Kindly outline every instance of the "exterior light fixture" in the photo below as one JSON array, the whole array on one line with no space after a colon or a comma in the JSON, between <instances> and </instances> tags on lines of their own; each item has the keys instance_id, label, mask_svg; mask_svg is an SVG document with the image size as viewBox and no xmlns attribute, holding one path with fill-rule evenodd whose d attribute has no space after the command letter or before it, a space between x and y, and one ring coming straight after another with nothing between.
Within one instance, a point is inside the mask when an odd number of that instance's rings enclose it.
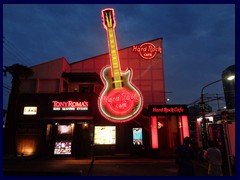
<instances>
[{"instance_id":1,"label":"exterior light fixture","mask_svg":"<svg viewBox=\"0 0 240 180\"><path fill-rule=\"evenodd\" d=\"M227 77L227 80L231 80L230 81L235 79L235 75L230 75L232 76Z\"/></svg>"}]
</instances>

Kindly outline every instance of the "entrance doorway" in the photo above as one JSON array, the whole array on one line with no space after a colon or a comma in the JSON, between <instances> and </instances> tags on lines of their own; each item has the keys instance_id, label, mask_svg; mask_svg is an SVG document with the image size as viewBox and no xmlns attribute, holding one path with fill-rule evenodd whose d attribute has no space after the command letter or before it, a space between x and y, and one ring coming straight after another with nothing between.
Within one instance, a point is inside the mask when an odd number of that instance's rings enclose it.
<instances>
[{"instance_id":1,"label":"entrance doorway","mask_svg":"<svg viewBox=\"0 0 240 180\"><path fill-rule=\"evenodd\" d=\"M161 151L173 151L176 149L180 142L179 134L178 123L176 116L172 116L166 117L158 116L158 131L159 147Z\"/></svg>"},{"instance_id":2,"label":"entrance doorway","mask_svg":"<svg viewBox=\"0 0 240 180\"><path fill-rule=\"evenodd\" d=\"M73 153L76 159L83 158L90 158L91 154L91 146L90 131L89 124L86 122L82 122L80 123L75 123L74 136L73 135L74 143L74 148Z\"/></svg>"}]
</instances>

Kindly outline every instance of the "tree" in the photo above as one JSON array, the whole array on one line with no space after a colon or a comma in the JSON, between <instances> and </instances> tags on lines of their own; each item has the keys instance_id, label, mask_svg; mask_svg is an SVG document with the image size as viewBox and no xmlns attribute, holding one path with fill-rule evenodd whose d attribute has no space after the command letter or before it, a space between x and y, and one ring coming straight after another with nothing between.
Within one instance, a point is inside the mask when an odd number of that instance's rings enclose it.
<instances>
[{"instance_id":1,"label":"tree","mask_svg":"<svg viewBox=\"0 0 240 180\"><path fill-rule=\"evenodd\" d=\"M32 69L26 66L18 64L14 64L10 66L4 66L3 71L3 72L6 77L7 73L9 73L12 77L12 86L11 91L9 97L8 108L7 113L6 122L4 130L4 154L14 155L15 157L16 153L16 142L15 138L17 117L17 110L18 100L19 90L21 83L21 78L27 78L33 75L34 73Z\"/></svg>"}]
</instances>

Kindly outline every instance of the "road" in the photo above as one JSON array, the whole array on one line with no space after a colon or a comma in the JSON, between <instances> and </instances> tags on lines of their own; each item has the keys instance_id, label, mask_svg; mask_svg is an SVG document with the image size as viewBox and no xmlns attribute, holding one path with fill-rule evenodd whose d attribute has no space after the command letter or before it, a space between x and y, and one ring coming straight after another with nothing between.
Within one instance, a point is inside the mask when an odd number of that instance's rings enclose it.
<instances>
[{"instance_id":1,"label":"road","mask_svg":"<svg viewBox=\"0 0 240 180\"><path fill-rule=\"evenodd\" d=\"M134 159L98 159L94 161L92 168L91 167L91 160L87 159L87 160L60 159L52 159L48 160L42 159L4 159L3 170L5 176L18 176L22 175L29 176L78 176L177 176L177 166L174 159L162 159L140 158ZM207 171L206 164L195 163L196 176L207 176Z\"/></svg>"}]
</instances>

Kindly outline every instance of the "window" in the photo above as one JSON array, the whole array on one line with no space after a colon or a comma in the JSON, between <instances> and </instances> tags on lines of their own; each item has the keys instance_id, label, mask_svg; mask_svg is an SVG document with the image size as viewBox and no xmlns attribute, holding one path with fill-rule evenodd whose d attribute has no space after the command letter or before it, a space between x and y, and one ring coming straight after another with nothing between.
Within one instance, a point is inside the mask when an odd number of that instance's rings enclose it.
<instances>
[{"instance_id":1,"label":"window","mask_svg":"<svg viewBox=\"0 0 240 180\"><path fill-rule=\"evenodd\" d=\"M68 92L68 83L65 81L63 81L63 92Z\"/></svg>"},{"instance_id":2,"label":"window","mask_svg":"<svg viewBox=\"0 0 240 180\"><path fill-rule=\"evenodd\" d=\"M82 93L89 93L93 92L94 86L93 84L80 84L79 87L79 92Z\"/></svg>"},{"instance_id":3,"label":"window","mask_svg":"<svg viewBox=\"0 0 240 180\"><path fill-rule=\"evenodd\" d=\"M94 144L101 145L107 145L116 144L116 126L95 126L94 131Z\"/></svg>"}]
</instances>

